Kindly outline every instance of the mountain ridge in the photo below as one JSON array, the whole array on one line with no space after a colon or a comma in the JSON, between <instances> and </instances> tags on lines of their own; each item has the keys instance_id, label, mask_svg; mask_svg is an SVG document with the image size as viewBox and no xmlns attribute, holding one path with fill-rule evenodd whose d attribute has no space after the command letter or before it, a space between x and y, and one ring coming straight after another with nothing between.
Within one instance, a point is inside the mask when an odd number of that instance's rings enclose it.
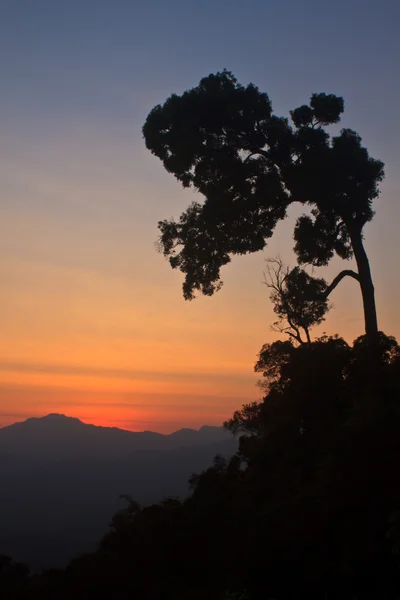
<instances>
[{"instance_id":1,"label":"mountain ridge","mask_svg":"<svg viewBox=\"0 0 400 600\"><path fill-rule=\"evenodd\" d=\"M9 425L0 427L0 432L16 427L23 427L39 423L56 423L65 425L69 424L70 425L74 424L80 426L95 428L99 430L107 430L118 431L136 434L147 433L154 434L167 437L181 433L186 432L200 433L211 430L222 430L221 426L202 425L199 429L184 427L170 433L166 434L149 430L135 431L113 426L105 426L86 423L78 418L60 413L50 413L41 417L29 417L22 421L17 421Z\"/></svg>"},{"instance_id":2,"label":"mountain ridge","mask_svg":"<svg viewBox=\"0 0 400 600\"><path fill-rule=\"evenodd\" d=\"M124 429L87 424L74 417L52 413L43 417L34 417L0 429L0 456L7 456L8 461L11 457L14 461L32 465L44 465L78 459L82 460L90 458L96 459L101 458L105 460L130 455L135 452L176 450L184 447L188 448L203 447L232 439L231 434L221 427L205 426L198 430L183 428L170 434L164 434L150 431L134 432Z\"/></svg>"}]
</instances>

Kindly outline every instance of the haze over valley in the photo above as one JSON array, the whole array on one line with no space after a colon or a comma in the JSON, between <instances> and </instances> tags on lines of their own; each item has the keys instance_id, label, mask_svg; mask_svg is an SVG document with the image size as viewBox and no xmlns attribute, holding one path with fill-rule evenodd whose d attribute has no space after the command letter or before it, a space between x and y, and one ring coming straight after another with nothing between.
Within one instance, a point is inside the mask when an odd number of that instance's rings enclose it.
<instances>
[{"instance_id":1,"label":"haze over valley","mask_svg":"<svg viewBox=\"0 0 400 600\"><path fill-rule=\"evenodd\" d=\"M107 529L113 514L127 504L119 497L125 493L144 506L171 496L183 499L189 492L188 480L192 474L207 468L216 454L230 456L235 452L237 443L231 434L221 427L203 427L198 430L184 429L165 435L148 431L136 432L84 424L80 420L57 414L51 414L41 418L34 418L0 429L0 512L2 516L0 534L0 554L9 554L36 569L65 565L75 555L93 549Z\"/></svg>"}]
</instances>

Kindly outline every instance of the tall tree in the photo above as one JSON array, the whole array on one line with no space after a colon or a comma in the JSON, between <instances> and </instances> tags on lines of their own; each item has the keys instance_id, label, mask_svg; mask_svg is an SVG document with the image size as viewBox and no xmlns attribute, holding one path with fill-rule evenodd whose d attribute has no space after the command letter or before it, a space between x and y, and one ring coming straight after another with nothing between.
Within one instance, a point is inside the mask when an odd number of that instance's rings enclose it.
<instances>
[{"instance_id":1,"label":"tall tree","mask_svg":"<svg viewBox=\"0 0 400 600\"><path fill-rule=\"evenodd\" d=\"M373 283L368 259L363 243L363 227L373 217L372 202L379 194L378 183L384 178L383 163L370 157L358 134L345 128L336 136L330 135L325 127L338 123L344 108L343 98L330 94L320 93L311 95L310 103L290 112L291 120L273 115L269 97L252 84L245 87L239 84L232 73L225 70L202 79L197 87L178 95L173 95L149 113L143 131L147 147L185 187L192 186L204 196L204 202L194 201L179 218L159 222L161 248L173 268L178 268L184 273L183 294L186 299L192 299L196 290L210 296L221 287L220 268L231 261L232 255L252 253L264 248L278 221L285 218L288 206L295 201L310 207L310 214L305 214L298 219L294 230L295 250L300 264L326 265L335 253L343 259L356 258L357 271L343 270L330 285L329 294L346 275L359 281L363 299L366 333L371 347L378 344L378 328Z\"/></svg>"}]
</instances>

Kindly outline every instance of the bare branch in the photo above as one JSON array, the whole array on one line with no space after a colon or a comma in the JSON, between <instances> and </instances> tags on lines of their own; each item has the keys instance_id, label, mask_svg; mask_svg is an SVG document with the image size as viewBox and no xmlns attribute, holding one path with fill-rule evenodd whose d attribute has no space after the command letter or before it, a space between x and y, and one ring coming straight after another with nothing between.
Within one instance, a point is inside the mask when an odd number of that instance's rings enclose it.
<instances>
[{"instance_id":1,"label":"bare branch","mask_svg":"<svg viewBox=\"0 0 400 600\"><path fill-rule=\"evenodd\" d=\"M283 333L287 335L288 335L294 339L300 344L304 344L304 341L302 340L300 332L298 328L294 327L291 325L288 327L282 326L284 325L280 323L282 322L277 321L270 326L271 330L276 332ZM290 330L293 328L294 332Z\"/></svg>"},{"instance_id":2,"label":"bare branch","mask_svg":"<svg viewBox=\"0 0 400 600\"><path fill-rule=\"evenodd\" d=\"M327 298L340 282L341 280L347 276L354 278L356 281L360 282L360 278L358 274L354 271L350 270L343 270L338 274L327 288L324 294L324 297Z\"/></svg>"},{"instance_id":3,"label":"bare branch","mask_svg":"<svg viewBox=\"0 0 400 600\"><path fill-rule=\"evenodd\" d=\"M287 333L296 339L300 344L304 344L304 341L302 340L299 328L295 326L293 322L291 320L289 315L287 315L286 318L291 329L295 332L294 334L288 331Z\"/></svg>"},{"instance_id":4,"label":"bare branch","mask_svg":"<svg viewBox=\"0 0 400 600\"><path fill-rule=\"evenodd\" d=\"M275 258L270 258L266 259L267 267L267 273L264 272L264 283L268 288L273 290L278 293L282 293L284 283L290 271L289 267L284 265L282 260L279 256Z\"/></svg>"}]
</instances>

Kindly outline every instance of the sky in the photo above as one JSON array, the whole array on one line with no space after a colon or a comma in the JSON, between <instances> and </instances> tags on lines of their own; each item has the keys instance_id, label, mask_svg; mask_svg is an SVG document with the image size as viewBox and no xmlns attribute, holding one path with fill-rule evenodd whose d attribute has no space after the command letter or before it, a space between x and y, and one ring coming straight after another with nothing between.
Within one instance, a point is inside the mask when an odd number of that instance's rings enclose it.
<instances>
[{"instance_id":1,"label":"sky","mask_svg":"<svg viewBox=\"0 0 400 600\"><path fill-rule=\"evenodd\" d=\"M279 226L264 252L234 259L223 271L224 286L216 296L184 302L181 292L182 279L155 250L158 220L178 216L196 196L192 190L183 190L146 149L140 130L150 109L171 95L195 86L202 77L227 67L244 85L253 82L270 95L275 114L287 115L289 110L307 102L313 92L335 93L345 98L343 125L359 131L372 156L385 161L386 175L373 222L366 227L366 241L375 283L380 329L400 338L398 258L400 254L399 96L400 4L397 0L274 0L168 0L68 0L1 0L0 9L0 426L56 411L99 425L165 432L208 424L219 425L244 403L260 399L253 367L262 344L278 338L269 328L274 318L266 287L262 283L266 257L280 255L288 264L294 264L292 232L296 210ZM333 308L319 332L338 333L350 342L364 331L360 294L353 280L343 282L333 295ZM329 280L343 267L337 259L317 273Z\"/></svg>"}]
</instances>

